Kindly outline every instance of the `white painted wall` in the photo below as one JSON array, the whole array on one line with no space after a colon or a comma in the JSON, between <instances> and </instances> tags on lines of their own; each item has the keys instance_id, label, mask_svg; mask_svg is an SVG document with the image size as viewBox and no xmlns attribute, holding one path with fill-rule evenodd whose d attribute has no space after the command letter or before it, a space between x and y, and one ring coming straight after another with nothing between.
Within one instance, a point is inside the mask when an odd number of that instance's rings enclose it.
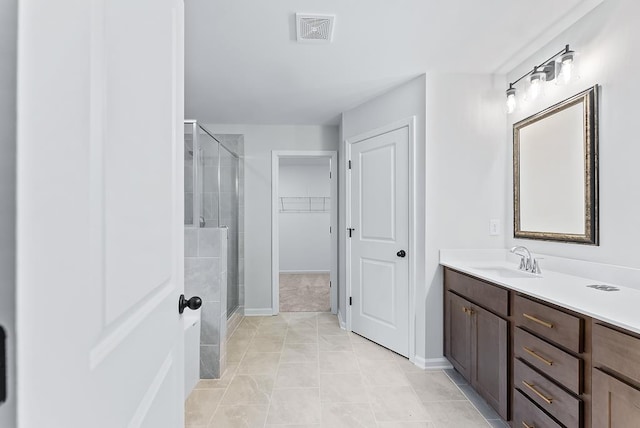
<instances>
[{"instance_id":1,"label":"white painted wall","mask_svg":"<svg viewBox=\"0 0 640 428\"><path fill-rule=\"evenodd\" d=\"M275 150L338 150L338 128L333 126L248 125L231 125L207 124L206 127L213 132L223 134L243 134L245 139L245 182L244 195L239 196L245 200L245 228L244 232L245 270L245 310L255 313L264 310L271 310L272 303L271 240L271 152Z\"/></svg>"},{"instance_id":2,"label":"white painted wall","mask_svg":"<svg viewBox=\"0 0 640 428\"><path fill-rule=\"evenodd\" d=\"M317 196L330 197L330 182L329 178L330 166L330 157L309 160L305 159L288 158L280 159L280 173L279 190L280 196L286 197L305 196Z\"/></svg>"},{"instance_id":3,"label":"white painted wall","mask_svg":"<svg viewBox=\"0 0 640 428\"><path fill-rule=\"evenodd\" d=\"M439 265L439 250L445 248L504 248L504 232L499 236L489 236L489 219L498 219L505 224L505 201L506 173L504 169L507 147L504 129L506 121L504 105L504 78L494 79L487 75L450 74L446 75L427 75L427 120L426 181L427 185L426 242L425 325L424 336L426 361L436 363L443 356L443 298L442 269Z\"/></svg>"},{"instance_id":4,"label":"white painted wall","mask_svg":"<svg viewBox=\"0 0 640 428\"><path fill-rule=\"evenodd\" d=\"M15 215L16 205L15 196L16 182L15 178L16 168L16 59L17 37L17 0L0 1L0 152L0 316L0 324L7 330L8 340L8 401L0 405L0 427L16 427L15 352Z\"/></svg>"},{"instance_id":5,"label":"white painted wall","mask_svg":"<svg viewBox=\"0 0 640 428\"><path fill-rule=\"evenodd\" d=\"M327 205L327 212L279 212L279 230L280 272L316 272L320 271L329 272L331 268L330 253L330 205ZM315 160L315 164L297 164L289 162L302 161L297 159L281 159L279 171L279 197L330 197L329 163L330 158L319 159Z\"/></svg>"},{"instance_id":6,"label":"white painted wall","mask_svg":"<svg viewBox=\"0 0 640 428\"><path fill-rule=\"evenodd\" d=\"M414 231L417 242L418 254L413 255L417 264L417 283L416 298L418 302L422 302L426 299L424 270L425 250L425 126L426 112L425 108L426 78L422 75L362 105L343 113L342 118L342 140L340 148L341 152L339 167L340 174L339 189L340 198L339 207L340 241L339 246L341 254L339 261L339 311L342 319L346 321L346 305L347 299L345 287L341 286L346 283L346 266L345 262L346 246L346 213L345 160L344 156L345 150L344 141L355 136L412 116L416 116L416 135L417 179L416 193L420 196L416 202L418 230ZM419 357L424 357L425 353L424 329L425 321L425 305L419 304L416 313L416 352Z\"/></svg>"},{"instance_id":7,"label":"white painted wall","mask_svg":"<svg viewBox=\"0 0 640 428\"><path fill-rule=\"evenodd\" d=\"M442 271L438 264L440 248L503 248L505 236L489 237L489 219L500 219L504 224L505 160L507 151L504 130L505 123L503 91L503 78L496 81L489 75L433 74L421 76L366 104L344 113L342 118L343 140L363 132L412 115L416 116L418 182L417 187L418 229L415 234L418 241L418 268L416 298L416 358L428 365L443 364L442 309ZM340 311L344 317L346 296L340 288ZM342 284L345 280L344 263L341 256L340 275ZM339 249L344 250L344 232ZM341 191L344 197L344 180L341 180ZM341 219L344 219L344 209L340 209Z\"/></svg>"},{"instance_id":8,"label":"white painted wall","mask_svg":"<svg viewBox=\"0 0 640 428\"><path fill-rule=\"evenodd\" d=\"M640 256L636 246L640 239L640 228L637 223L640 216L640 179L638 175L638 164L640 157L640 145L638 141L638 126L640 91L637 72L640 67L640 58L636 53L640 44L640 32L637 27L640 14L640 2L633 0L607 0L510 73L509 80L519 77L533 64L545 59L568 43L579 53L580 79L566 86L547 85L546 92L533 104L523 107L510 116L506 130L509 143L509 156L504 163L509 181L505 193L507 215L510 220L513 212L512 197L511 136L512 124L517 121L596 84L601 85L599 161L600 195L600 246L592 246L514 239L512 226L509 220L507 245L525 245L535 252L583 260L640 268Z\"/></svg>"}]
</instances>

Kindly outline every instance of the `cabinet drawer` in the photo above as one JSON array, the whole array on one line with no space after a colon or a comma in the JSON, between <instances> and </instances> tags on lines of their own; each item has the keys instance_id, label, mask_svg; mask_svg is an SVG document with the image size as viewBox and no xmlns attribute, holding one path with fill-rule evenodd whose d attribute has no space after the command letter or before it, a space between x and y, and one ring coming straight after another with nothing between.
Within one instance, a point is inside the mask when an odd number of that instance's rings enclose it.
<instances>
[{"instance_id":1,"label":"cabinet drawer","mask_svg":"<svg viewBox=\"0 0 640 428\"><path fill-rule=\"evenodd\" d=\"M475 303L488 309L504 316L508 315L509 300L508 295L508 290L498 287L447 268L445 271L445 283L447 288L454 291Z\"/></svg>"},{"instance_id":2,"label":"cabinet drawer","mask_svg":"<svg viewBox=\"0 0 640 428\"><path fill-rule=\"evenodd\" d=\"M558 424L550 417L546 413L540 409L524 395L519 391L515 391L514 400L515 398L513 421L513 427L518 428L561 428L561 425Z\"/></svg>"},{"instance_id":3,"label":"cabinet drawer","mask_svg":"<svg viewBox=\"0 0 640 428\"><path fill-rule=\"evenodd\" d=\"M640 426L640 390L632 387L597 369L593 369L593 413L592 428L636 427Z\"/></svg>"},{"instance_id":4,"label":"cabinet drawer","mask_svg":"<svg viewBox=\"0 0 640 428\"><path fill-rule=\"evenodd\" d=\"M521 361L516 359L515 362L514 385L528 397L564 425L568 427L581 427L582 402L568 393L551 381L525 364Z\"/></svg>"},{"instance_id":5,"label":"cabinet drawer","mask_svg":"<svg viewBox=\"0 0 640 428\"><path fill-rule=\"evenodd\" d=\"M604 366L627 377L640 384L640 339L632 336L612 329L600 324L594 323L593 332L593 360L595 366Z\"/></svg>"},{"instance_id":6,"label":"cabinet drawer","mask_svg":"<svg viewBox=\"0 0 640 428\"><path fill-rule=\"evenodd\" d=\"M533 301L516 294L514 304L514 318L517 326L522 326L529 330L534 332L541 336L566 348L577 353L583 352L583 319L566 313L548 306Z\"/></svg>"},{"instance_id":7,"label":"cabinet drawer","mask_svg":"<svg viewBox=\"0 0 640 428\"><path fill-rule=\"evenodd\" d=\"M519 328L515 328L514 351L515 356L525 361L561 384L576 394L580 394L582 391L581 378L582 380L582 360L573 356L550 344Z\"/></svg>"}]
</instances>

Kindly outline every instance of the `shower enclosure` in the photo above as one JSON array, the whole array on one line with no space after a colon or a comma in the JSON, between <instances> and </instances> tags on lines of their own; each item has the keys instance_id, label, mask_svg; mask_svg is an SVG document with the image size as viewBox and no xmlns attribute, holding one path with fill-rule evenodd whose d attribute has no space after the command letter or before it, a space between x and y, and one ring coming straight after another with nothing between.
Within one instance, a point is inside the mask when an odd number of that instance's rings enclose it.
<instances>
[{"instance_id":1,"label":"shower enclosure","mask_svg":"<svg viewBox=\"0 0 640 428\"><path fill-rule=\"evenodd\" d=\"M239 210L239 184L240 158L238 154L238 146L232 139L228 145L223 140L226 136L217 136L195 121L185 121L185 207L184 211L185 227L201 229L212 228L227 228L226 292L220 290L222 296L226 295L226 303L227 317L229 317L238 309L240 301L239 290Z\"/></svg>"}]
</instances>

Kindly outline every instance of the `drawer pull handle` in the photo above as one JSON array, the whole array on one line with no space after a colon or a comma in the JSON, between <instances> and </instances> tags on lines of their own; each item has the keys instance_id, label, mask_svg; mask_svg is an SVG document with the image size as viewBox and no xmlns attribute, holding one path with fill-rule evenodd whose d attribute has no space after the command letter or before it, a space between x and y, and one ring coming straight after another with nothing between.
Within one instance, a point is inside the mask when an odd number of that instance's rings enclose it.
<instances>
[{"instance_id":1,"label":"drawer pull handle","mask_svg":"<svg viewBox=\"0 0 640 428\"><path fill-rule=\"evenodd\" d=\"M541 356L534 351L528 348L523 346L523 350L533 357L537 359L545 364L549 366L553 366L553 361L547 359Z\"/></svg>"},{"instance_id":2,"label":"drawer pull handle","mask_svg":"<svg viewBox=\"0 0 640 428\"><path fill-rule=\"evenodd\" d=\"M539 324L544 326L548 328L553 328L554 326L553 324L539 319L531 315L524 313L523 312L523 316L528 319Z\"/></svg>"},{"instance_id":3,"label":"drawer pull handle","mask_svg":"<svg viewBox=\"0 0 640 428\"><path fill-rule=\"evenodd\" d=\"M523 421L522 420L522 424L524 428L536 428L532 425L530 425Z\"/></svg>"},{"instance_id":4,"label":"drawer pull handle","mask_svg":"<svg viewBox=\"0 0 640 428\"><path fill-rule=\"evenodd\" d=\"M523 385L525 386L539 397L548 404L552 404L553 400L553 399L546 396L536 389L534 385L529 383L525 381L522 381Z\"/></svg>"}]
</instances>

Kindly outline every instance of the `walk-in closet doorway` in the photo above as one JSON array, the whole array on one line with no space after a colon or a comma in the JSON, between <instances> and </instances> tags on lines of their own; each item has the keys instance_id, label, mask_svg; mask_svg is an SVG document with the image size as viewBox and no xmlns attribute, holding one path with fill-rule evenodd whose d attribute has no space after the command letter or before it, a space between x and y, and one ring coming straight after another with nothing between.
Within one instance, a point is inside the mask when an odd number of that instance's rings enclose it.
<instances>
[{"instance_id":1,"label":"walk-in closet doorway","mask_svg":"<svg viewBox=\"0 0 640 428\"><path fill-rule=\"evenodd\" d=\"M272 213L272 289L274 315L280 312L337 312L337 176L336 171L337 153L333 151L304 152L300 151L274 151L272 157L273 208Z\"/></svg>"}]
</instances>

